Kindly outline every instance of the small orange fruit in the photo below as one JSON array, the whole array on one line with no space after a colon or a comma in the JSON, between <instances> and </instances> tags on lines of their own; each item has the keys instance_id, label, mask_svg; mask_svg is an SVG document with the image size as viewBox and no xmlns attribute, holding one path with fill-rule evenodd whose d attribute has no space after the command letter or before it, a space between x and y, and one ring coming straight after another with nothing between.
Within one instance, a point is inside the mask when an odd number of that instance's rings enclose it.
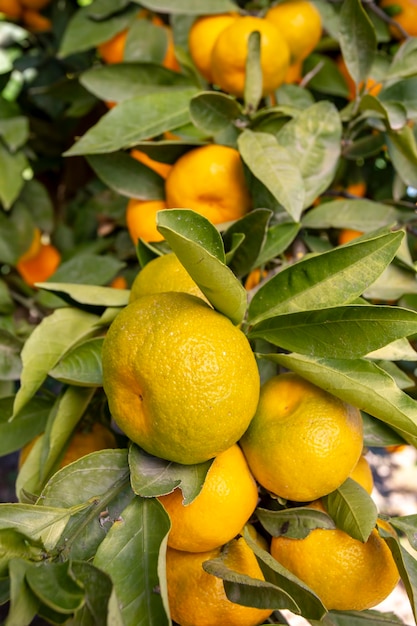
<instances>
[{"instance_id":1,"label":"small orange fruit","mask_svg":"<svg viewBox=\"0 0 417 626\"><path fill-rule=\"evenodd\" d=\"M52 30L52 24L51 20L38 12L38 11L30 9L24 9L22 18L26 27L33 32L46 32Z\"/></svg>"},{"instance_id":2,"label":"small orange fruit","mask_svg":"<svg viewBox=\"0 0 417 626\"><path fill-rule=\"evenodd\" d=\"M128 284L125 277L124 277L120 275L118 276L117 276L111 281L110 285L112 288L119 289L128 289Z\"/></svg>"},{"instance_id":3,"label":"small orange fruit","mask_svg":"<svg viewBox=\"0 0 417 626\"><path fill-rule=\"evenodd\" d=\"M348 243L353 240L359 237L363 234L363 233L364 232L353 229L347 229L347 228L341 230L338 236L338 244L341 245Z\"/></svg>"},{"instance_id":4,"label":"small orange fruit","mask_svg":"<svg viewBox=\"0 0 417 626\"><path fill-rule=\"evenodd\" d=\"M140 200L131 198L127 204L126 213L126 223L132 241L136 245L140 238L147 242L152 242L163 241L163 237L156 227L156 215L158 211L168 209L165 200Z\"/></svg>"},{"instance_id":5,"label":"small orange fruit","mask_svg":"<svg viewBox=\"0 0 417 626\"><path fill-rule=\"evenodd\" d=\"M188 44L191 57L195 65L203 77L210 83L214 83L211 67L211 57L213 48L217 38L222 31L228 26L235 21L238 16L237 14L228 13L222 14L203 16L197 19L192 25L189 32Z\"/></svg>"},{"instance_id":6,"label":"small orange fruit","mask_svg":"<svg viewBox=\"0 0 417 626\"><path fill-rule=\"evenodd\" d=\"M44 282L55 272L59 265L61 260L61 255L57 248L51 244L41 244L40 248L37 254L26 260L19 260L16 266L17 270L27 284L33 286L38 282Z\"/></svg>"}]
</instances>

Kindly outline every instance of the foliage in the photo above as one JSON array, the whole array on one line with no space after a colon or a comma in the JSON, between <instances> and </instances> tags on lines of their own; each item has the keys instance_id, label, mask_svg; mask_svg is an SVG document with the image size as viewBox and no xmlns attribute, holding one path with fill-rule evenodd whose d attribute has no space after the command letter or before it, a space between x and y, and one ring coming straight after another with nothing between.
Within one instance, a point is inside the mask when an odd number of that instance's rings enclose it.
<instances>
[{"instance_id":1,"label":"foliage","mask_svg":"<svg viewBox=\"0 0 417 626\"><path fill-rule=\"evenodd\" d=\"M243 328L256 352L262 379L288 368L364 411L366 445L383 447L400 441L417 446L417 414L414 341L417 336L416 227L417 163L416 38L394 39L389 28L391 18L373 2L315 0L326 31L317 49L304 62L301 82L284 85L260 101L256 53L250 57L252 82L241 101L208 86L195 71L187 47L187 32L200 9L193 0L98 0L80 7L75 0L53 1L43 12L51 19L52 31L36 33L6 19L0 22L0 423L0 454L14 454L37 435L43 434L16 478L16 502L0 504L0 599L11 606L5 626L30 624L36 614L50 623L133 626L170 624L163 561L170 521L156 497L179 485L189 502L198 494L209 466L184 467L147 456L118 432L119 449L96 452L56 472L56 463L76 424L93 419L111 423L102 387L101 346L106 330L128 299L130 291L111 288L111 280L122 274L129 288L141 265L172 248L213 306ZM128 155L132 146L170 164L188 149L213 141L239 149L255 208L245 217L217 228L186 207L159 213L158 226L166 241L133 245L124 218L128 198L153 199L163 197L163 180ZM267 579L263 584L236 575L218 560L207 565L207 570L224 579L226 592L236 601L274 609L277 621L283 608L300 613L311 623L331 626L402 623L395 617L365 610L361 615L327 612L318 598L250 540ZM376 524L377 512L369 496L348 481L327 498L330 516L262 495L255 522L263 533L301 537L314 527L340 527L364 541ZM173 31L181 72L162 67L151 29L143 33L144 60L129 58L119 65L103 65L95 47L130 25L140 6L157 12ZM54 276L32 288L25 284L15 266L30 245L36 227L59 248L63 261ZM385 537L396 557L415 616L417 564L396 537ZM205 1L204 14L236 10L264 11L270 2ZM395 528L415 543L416 516L391 519ZM353 100L336 62L342 56L357 88ZM259 267L268 277L249 292L243 287L249 274ZM337 245L341 229L359 229L363 235L345 246ZM349 187L360 180L367 186L365 198L350 194ZM372 95L366 79L373 76L382 84L378 95Z\"/></svg>"}]
</instances>

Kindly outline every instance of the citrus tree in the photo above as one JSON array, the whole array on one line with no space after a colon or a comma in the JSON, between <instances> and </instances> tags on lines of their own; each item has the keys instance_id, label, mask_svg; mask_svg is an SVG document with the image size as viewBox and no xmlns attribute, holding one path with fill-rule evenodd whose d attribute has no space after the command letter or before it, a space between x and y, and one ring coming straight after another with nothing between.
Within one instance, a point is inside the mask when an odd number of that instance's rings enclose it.
<instances>
[{"instance_id":1,"label":"citrus tree","mask_svg":"<svg viewBox=\"0 0 417 626\"><path fill-rule=\"evenodd\" d=\"M6 610L5 626L30 624L36 616L51 624L97 625L236 624L285 623L282 609L301 615L312 625L401 624L401 619L371 609L401 580L416 616L417 565L406 542L416 549L417 515L389 517L374 504L371 485L353 473L367 447L417 446L417 417L414 340L417 333L416 233L417 153L416 135L417 41L415 3L410 0L285 2L214 0L96 0L92 2L0 0L0 92L0 454L20 453L14 501L0 504L0 599ZM240 487L220 518L216 475ZM274 413L294 416L294 426L278 434L267 420ZM352 562L335 550L342 544L365 562L351 585ZM276 465L289 468L298 458L294 490L277 477ZM309 426L319 415L320 446L302 447L315 438ZM336 420L342 423L337 447L328 448ZM315 585L326 575L336 583L332 591ZM297 6L298 26L290 12Z\"/></svg>"}]
</instances>

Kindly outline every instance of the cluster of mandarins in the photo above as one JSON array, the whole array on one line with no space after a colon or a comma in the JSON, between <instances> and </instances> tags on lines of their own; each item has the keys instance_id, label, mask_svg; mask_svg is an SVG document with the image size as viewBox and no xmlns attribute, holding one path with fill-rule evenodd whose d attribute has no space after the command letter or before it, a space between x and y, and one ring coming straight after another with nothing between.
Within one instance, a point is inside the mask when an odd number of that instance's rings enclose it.
<instances>
[{"instance_id":1,"label":"cluster of mandarins","mask_svg":"<svg viewBox=\"0 0 417 626\"><path fill-rule=\"evenodd\" d=\"M50 20L40 12L52 1L50 0L0 0L0 14L2 13L9 19L21 22L29 30L36 32L50 31L52 25Z\"/></svg>"}]
</instances>

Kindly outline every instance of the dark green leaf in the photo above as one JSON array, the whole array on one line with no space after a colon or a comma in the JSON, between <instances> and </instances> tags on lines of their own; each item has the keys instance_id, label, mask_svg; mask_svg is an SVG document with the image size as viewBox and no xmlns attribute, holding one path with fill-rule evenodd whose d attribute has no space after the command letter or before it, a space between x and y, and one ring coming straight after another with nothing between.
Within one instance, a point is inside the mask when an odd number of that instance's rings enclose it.
<instances>
[{"instance_id":1,"label":"dark green leaf","mask_svg":"<svg viewBox=\"0 0 417 626\"><path fill-rule=\"evenodd\" d=\"M302 176L295 157L290 150L280 145L275 137L270 134L244 130L238 139L238 148L245 163L254 176L261 181L273 196L289 214L296 223L299 219L304 205L305 193Z\"/></svg>"},{"instance_id":2,"label":"dark green leaf","mask_svg":"<svg viewBox=\"0 0 417 626\"><path fill-rule=\"evenodd\" d=\"M242 233L243 238L240 244L236 248L230 261L228 264L236 276L241 277L245 276L255 265L261 249L262 249L267 235L267 228L271 215L271 211L264 209L255 209L242 218L234 222L223 234L225 246L230 248L233 238Z\"/></svg>"},{"instance_id":3,"label":"dark green leaf","mask_svg":"<svg viewBox=\"0 0 417 626\"><path fill-rule=\"evenodd\" d=\"M50 376L60 381L68 384L86 386L102 386L102 372L101 353L103 338L95 338L79 344L67 353L49 373Z\"/></svg>"},{"instance_id":4,"label":"dark green leaf","mask_svg":"<svg viewBox=\"0 0 417 626\"><path fill-rule=\"evenodd\" d=\"M175 488L180 487L183 494L183 501L185 505L190 504L200 492L206 477L207 473L211 466L212 460L199 464L187 466L172 462L150 455L136 445L132 445L130 449L129 460L132 488L136 494L145 497L155 497L171 493Z\"/></svg>"},{"instance_id":5,"label":"dark green leaf","mask_svg":"<svg viewBox=\"0 0 417 626\"><path fill-rule=\"evenodd\" d=\"M392 445L400 445L405 443L404 439L400 436L391 428L386 424L371 416L366 413L362 412L364 435L364 447L384 447Z\"/></svg>"},{"instance_id":6,"label":"dark green leaf","mask_svg":"<svg viewBox=\"0 0 417 626\"><path fill-rule=\"evenodd\" d=\"M88 156L87 160L101 180L111 188L122 195L147 200L164 199L165 195L163 178L151 169L123 152L109 154Z\"/></svg>"},{"instance_id":7,"label":"dark green leaf","mask_svg":"<svg viewBox=\"0 0 417 626\"><path fill-rule=\"evenodd\" d=\"M246 310L247 294L240 282L225 264L225 254L222 240L217 230L206 218L190 210L182 209L172 209L168 211L160 211L157 216L158 229L163 235L185 268L207 298L216 309L228 317L236 324L241 322Z\"/></svg>"},{"instance_id":8,"label":"dark green leaf","mask_svg":"<svg viewBox=\"0 0 417 626\"><path fill-rule=\"evenodd\" d=\"M349 305L345 306L286 314L264 320L253 326L249 333L249 338L261 338L285 349L314 356L335 359L356 359L399 338L417 334L417 313L397 307L384 306Z\"/></svg>"},{"instance_id":9,"label":"dark green leaf","mask_svg":"<svg viewBox=\"0 0 417 626\"><path fill-rule=\"evenodd\" d=\"M161 65L164 59L168 43L168 35L166 29L158 25L154 25L151 21L144 19L134 21L129 29L123 55L123 61L138 61L153 62Z\"/></svg>"},{"instance_id":10,"label":"dark green leaf","mask_svg":"<svg viewBox=\"0 0 417 626\"><path fill-rule=\"evenodd\" d=\"M410 515L406 515L399 517L392 517L389 521L392 526L397 530L406 535L410 543L415 551L417 548L417 514L412 514Z\"/></svg>"},{"instance_id":11,"label":"dark green leaf","mask_svg":"<svg viewBox=\"0 0 417 626\"><path fill-rule=\"evenodd\" d=\"M349 94L348 87L335 62L325 54L313 53L303 62L303 70L304 74L312 73L311 78L308 82L308 87L322 93L332 96L337 96L347 98Z\"/></svg>"},{"instance_id":12,"label":"dark green leaf","mask_svg":"<svg viewBox=\"0 0 417 626\"><path fill-rule=\"evenodd\" d=\"M272 226L267 230L266 237L255 264L257 266L261 266L284 252L294 240L298 233L300 228L299 224L288 222L290 223L277 224Z\"/></svg>"},{"instance_id":13,"label":"dark green leaf","mask_svg":"<svg viewBox=\"0 0 417 626\"><path fill-rule=\"evenodd\" d=\"M76 255L67 261L62 262L58 268L51 277L50 282L75 283L83 284L100 285L108 283L115 275L119 271L124 267L124 263L109 255L98 255L86 253Z\"/></svg>"},{"instance_id":14,"label":"dark green leaf","mask_svg":"<svg viewBox=\"0 0 417 626\"><path fill-rule=\"evenodd\" d=\"M185 88L171 89L167 88L166 90L134 97L122 102L107 113L76 142L65 154L67 156L110 153L125 148L133 147L136 143L188 123L190 119L189 112L189 101L196 92L195 88Z\"/></svg>"},{"instance_id":15,"label":"dark green leaf","mask_svg":"<svg viewBox=\"0 0 417 626\"><path fill-rule=\"evenodd\" d=\"M370 20L363 7L362 3L358 0L344 0L340 15L340 22L339 41L342 54L348 70L354 81L358 85L367 78L371 69L375 56L377 45L375 30Z\"/></svg>"},{"instance_id":16,"label":"dark green leaf","mask_svg":"<svg viewBox=\"0 0 417 626\"><path fill-rule=\"evenodd\" d=\"M388 226L399 221L404 214L390 205L381 203L366 199L351 200L349 199L341 199L320 204L309 212L303 217L302 224L307 228L350 228L360 230L364 232L375 230L384 226Z\"/></svg>"},{"instance_id":17,"label":"dark green leaf","mask_svg":"<svg viewBox=\"0 0 417 626\"><path fill-rule=\"evenodd\" d=\"M374 502L365 490L354 480L348 478L340 487L323 498L323 503L327 511L334 521L337 527L359 541L366 542L375 526L378 514L377 508Z\"/></svg>"},{"instance_id":18,"label":"dark green leaf","mask_svg":"<svg viewBox=\"0 0 417 626\"><path fill-rule=\"evenodd\" d=\"M404 183L417 188L417 148L416 139L411 128L406 126L397 132L392 131L386 133L386 139L389 155L396 171Z\"/></svg>"},{"instance_id":19,"label":"dark green leaf","mask_svg":"<svg viewBox=\"0 0 417 626\"><path fill-rule=\"evenodd\" d=\"M74 617L74 626L99 626L107 623L108 611L108 604L112 589L112 583L109 577L103 572L96 568L90 563L83 561L71 561L70 573L83 588L85 593L85 600L84 605L81 609L77 611Z\"/></svg>"},{"instance_id":20,"label":"dark green leaf","mask_svg":"<svg viewBox=\"0 0 417 626\"><path fill-rule=\"evenodd\" d=\"M44 549L41 543L29 541L27 537L18 531L11 528L0 530L0 576L6 576L8 572L9 563L12 559L19 558L34 561L40 561L43 559Z\"/></svg>"},{"instance_id":21,"label":"dark green leaf","mask_svg":"<svg viewBox=\"0 0 417 626\"><path fill-rule=\"evenodd\" d=\"M273 536L283 536L296 539L301 539L306 537L314 528L324 528L331 529L335 528L335 523L327 514L322 511L306 507L299 507L288 509L273 511L257 507L256 512L257 516L263 527Z\"/></svg>"},{"instance_id":22,"label":"dark green leaf","mask_svg":"<svg viewBox=\"0 0 417 626\"><path fill-rule=\"evenodd\" d=\"M320 309L342 305L352 302L363 293L367 286L374 282L393 258L404 235L399 232L385 234L357 243L353 243L349 248L339 247L315 256L308 257L283 270L264 285L255 295L250 304L248 312L248 322L254 324L271 316L303 310Z\"/></svg>"},{"instance_id":23,"label":"dark green leaf","mask_svg":"<svg viewBox=\"0 0 417 626\"><path fill-rule=\"evenodd\" d=\"M7 210L13 204L20 192L25 182L22 175L24 171L29 165L25 155L22 150L12 153L0 142L0 200Z\"/></svg>"},{"instance_id":24,"label":"dark green leaf","mask_svg":"<svg viewBox=\"0 0 417 626\"><path fill-rule=\"evenodd\" d=\"M12 414L14 396L0 398L0 456L4 456L20 449L27 443L39 434L44 431L49 412L52 406L52 400L35 396L25 405L12 421L8 421Z\"/></svg>"},{"instance_id":25,"label":"dark green leaf","mask_svg":"<svg viewBox=\"0 0 417 626\"><path fill-rule=\"evenodd\" d=\"M207 92L201 92L195 96L190 101L190 111L191 121L199 128L212 135L226 129L237 120L242 114L242 109L236 99L226 94L211 91Z\"/></svg>"},{"instance_id":26,"label":"dark green leaf","mask_svg":"<svg viewBox=\"0 0 417 626\"><path fill-rule=\"evenodd\" d=\"M55 611L66 614L70 614L81 608L84 602L84 594L83 587L71 576L70 569L70 562L64 563L47 563L34 567L28 569L26 573L26 579L32 591L42 602Z\"/></svg>"},{"instance_id":27,"label":"dark green leaf","mask_svg":"<svg viewBox=\"0 0 417 626\"><path fill-rule=\"evenodd\" d=\"M266 357L297 373L318 386L335 395L346 402L358 407L392 427L397 432L408 442L413 445L417 445L417 401L399 389L392 377L374 363L363 359L352 360L344 359L316 359L310 356L294 354L273 354Z\"/></svg>"},{"instance_id":28,"label":"dark green leaf","mask_svg":"<svg viewBox=\"0 0 417 626\"><path fill-rule=\"evenodd\" d=\"M0 378L3 380L18 380L21 373L21 367L20 352L22 348L22 342L12 334L7 331L0 329Z\"/></svg>"},{"instance_id":29,"label":"dark green leaf","mask_svg":"<svg viewBox=\"0 0 417 626\"><path fill-rule=\"evenodd\" d=\"M100 545L92 563L111 577L125 624L139 626L162 626L169 623L165 610L161 595L157 590L164 583L159 579L158 564L161 546L169 530L169 519L158 499L135 497L122 512L119 519L115 522Z\"/></svg>"},{"instance_id":30,"label":"dark green leaf","mask_svg":"<svg viewBox=\"0 0 417 626\"><path fill-rule=\"evenodd\" d=\"M39 604L39 600L33 593L27 583L26 576L26 572L33 567L33 564L23 559L13 559L9 565L10 589L10 608L6 622L7 626L29 626L33 621L37 613Z\"/></svg>"}]
</instances>

